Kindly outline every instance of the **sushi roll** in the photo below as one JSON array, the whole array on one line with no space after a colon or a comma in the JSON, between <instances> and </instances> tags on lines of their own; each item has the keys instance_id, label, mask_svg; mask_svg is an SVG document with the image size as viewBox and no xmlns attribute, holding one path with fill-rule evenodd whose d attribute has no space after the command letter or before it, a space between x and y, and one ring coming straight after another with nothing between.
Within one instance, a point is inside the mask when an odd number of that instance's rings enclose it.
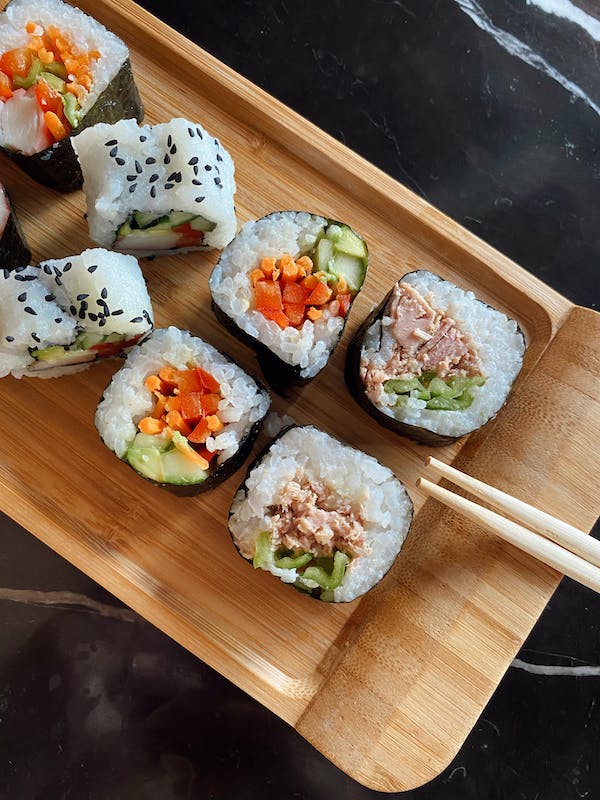
<instances>
[{"instance_id":1,"label":"sushi roll","mask_svg":"<svg viewBox=\"0 0 600 800\"><path fill-rule=\"evenodd\" d=\"M112 125L99 124L77 136L73 143L81 165L87 204L87 216L91 238L102 246L141 257L209 248L222 248L235 236L236 222L233 198L235 189L233 160L219 142L198 124L176 117L168 123L139 127L134 120L124 120Z\"/></svg>"},{"instance_id":2,"label":"sushi roll","mask_svg":"<svg viewBox=\"0 0 600 800\"><path fill-rule=\"evenodd\" d=\"M90 249L77 256L43 262L39 265L0 270L0 377L10 374L18 378L23 376L54 377L83 369L97 359L120 355L148 335L153 326L152 306L140 268L135 258L98 249Z\"/></svg>"},{"instance_id":3,"label":"sushi roll","mask_svg":"<svg viewBox=\"0 0 600 800\"><path fill-rule=\"evenodd\" d=\"M504 403L522 366L525 350L524 336L515 321L476 298L472 292L464 290L428 271L420 270L404 276L361 326L348 349L345 375L348 386L360 405L381 424L398 433L432 445L447 444L479 428L495 416Z\"/></svg>"},{"instance_id":4,"label":"sushi roll","mask_svg":"<svg viewBox=\"0 0 600 800\"><path fill-rule=\"evenodd\" d=\"M234 472L246 459L270 405L269 395L265 388L212 346L185 331L172 327L158 330L140 346L130 353L124 365L109 384L97 409L95 420L97 429L106 446L147 480L183 496L193 495L211 488Z\"/></svg>"},{"instance_id":5,"label":"sushi roll","mask_svg":"<svg viewBox=\"0 0 600 800\"><path fill-rule=\"evenodd\" d=\"M359 597L381 580L395 560L406 538L412 521L413 507L405 488L390 470L366 454L347 445L311 426L289 428L273 442L252 467L234 498L229 517L229 528L233 541L241 556L252 562L255 568L266 570L281 580L324 601L347 602Z\"/></svg>"},{"instance_id":6,"label":"sushi roll","mask_svg":"<svg viewBox=\"0 0 600 800\"><path fill-rule=\"evenodd\" d=\"M314 378L325 366L342 334L350 308L365 280L368 262L367 246L361 236L343 223L310 213L289 211L274 213L246 224L224 251L209 280L213 309L218 319L258 352L263 370L272 384L301 383Z\"/></svg>"},{"instance_id":7,"label":"sushi roll","mask_svg":"<svg viewBox=\"0 0 600 800\"><path fill-rule=\"evenodd\" d=\"M10 269L30 262L31 254L26 243L19 223L15 215L7 193L4 187L0 183L0 269Z\"/></svg>"},{"instance_id":8,"label":"sushi roll","mask_svg":"<svg viewBox=\"0 0 600 800\"><path fill-rule=\"evenodd\" d=\"M82 186L82 175L72 145L72 137L87 127L103 121L110 123L128 117L143 118L143 109L131 69L128 49L122 41L80 10L59 0L12 0L0 16L0 147L34 179L59 191L68 192Z\"/></svg>"}]
</instances>

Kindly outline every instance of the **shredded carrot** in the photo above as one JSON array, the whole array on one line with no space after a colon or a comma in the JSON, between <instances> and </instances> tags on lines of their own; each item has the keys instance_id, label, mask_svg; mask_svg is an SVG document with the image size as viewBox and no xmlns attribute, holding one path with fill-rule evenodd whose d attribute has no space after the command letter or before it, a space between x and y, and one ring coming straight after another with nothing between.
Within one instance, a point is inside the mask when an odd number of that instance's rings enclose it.
<instances>
[{"instance_id":1,"label":"shredded carrot","mask_svg":"<svg viewBox=\"0 0 600 800\"><path fill-rule=\"evenodd\" d=\"M262 258L260 267L266 278L267 277L271 277L276 265L276 258L266 258Z\"/></svg>"},{"instance_id":2,"label":"shredded carrot","mask_svg":"<svg viewBox=\"0 0 600 800\"><path fill-rule=\"evenodd\" d=\"M217 432L223 429L224 426L223 423L217 415L211 415L206 417L206 421L209 431L213 432Z\"/></svg>"},{"instance_id":3,"label":"shredded carrot","mask_svg":"<svg viewBox=\"0 0 600 800\"><path fill-rule=\"evenodd\" d=\"M26 29L27 33L32 34L35 32L37 28L37 24L35 22L29 21L26 25Z\"/></svg>"},{"instance_id":4,"label":"shredded carrot","mask_svg":"<svg viewBox=\"0 0 600 800\"><path fill-rule=\"evenodd\" d=\"M150 435L160 434L164 429L166 423L161 419L157 419L153 417L144 417L138 424L138 428L142 433Z\"/></svg>"},{"instance_id":5,"label":"shredded carrot","mask_svg":"<svg viewBox=\"0 0 600 800\"><path fill-rule=\"evenodd\" d=\"M47 111L44 115L45 124L56 141L63 139L69 134L66 127L57 115L57 114L51 111Z\"/></svg>"},{"instance_id":6,"label":"shredded carrot","mask_svg":"<svg viewBox=\"0 0 600 800\"><path fill-rule=\"evenodd\" d=\"M323 313L322 310L311 306L307 311L307 316L310 320L315 321L320 318L321 318Z\"/></svg>"},{"instance_id":7,"label":"shredded carrot","mask_svg":"<svg viewBox=\"0 0 600 800\"><path fill-rule=\"evenodd\" d=\"M166 404L167 398L162 395L157 393L158 395L154 409L152 415L154 418L161 419L166 412Z\"/></svg>"},{"instance_id":8,"label":"shredded carrot","mask_svg":"<svg viewBox=\"0 0 600 800\"><path fill-rule=\"evenodd\" d=\"M254 269L250 274L250 278L253 288L260 281L265 280L266 276L262 269Z\"/></svg>"}]
</instances>

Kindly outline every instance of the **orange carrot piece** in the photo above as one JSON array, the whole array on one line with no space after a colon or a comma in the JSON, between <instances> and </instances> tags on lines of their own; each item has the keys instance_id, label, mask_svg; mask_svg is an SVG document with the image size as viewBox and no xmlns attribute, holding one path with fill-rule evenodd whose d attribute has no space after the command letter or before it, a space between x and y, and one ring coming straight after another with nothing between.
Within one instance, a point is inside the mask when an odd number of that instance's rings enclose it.
<instances>
[{"instance_id":1,"label":"orange carrot piece","mask_svg":"<svg viewBox=\"0 0 600 800\"><path fill-rule=\"evenodd\" d=\"M182 372L170 366L164 366L159 372L159 376L162 381L170 388L179 386L179 380Z\"/></svg>"},{"instance_id":2,"label":"orange carrot piece","mask_svg":"<svg viewBox=\"0 0 600 800\"><path fill-rule=\"evenodd\" d=\"M301 282L303 287L310 291L311 291L316 287L320 280L313 274L309 275Z\"/></svg>"},{"instance_id":3,"label":"orange carrot piece","mask_svg":"<svg viewBox=\"0 0 600 800\"><path fill-rule=\"evenodd\" d=\"M192 432L191 429L183 419L181 413L175 409L166 413L166 423L171 429L179 432L186 437Z\"/></svg>"},{"instance_id":4,"label":"orange carrot piece","mask_svg":"<svg viewBox=\"0 0 600 800\"><path fill-rule=\"evenodd\" d=\"M181 411L181 407L182 401L180 395L174 395L166 397L165 404L165 409L167 412L176 411Z\"/></svg>"},{"instance_id":5,"label":"orange carrot piece","mask_svg":"<svg viewBox=\"0 0 600 800\"><path fill-rule=\"evenodd\" d=\"M332 289L323 282L319 281L316 287L312 291L306 301L308 305L318 306L328 302L332 295Z\"/></svg>"},{"instance_id":6,"label":"orange carrot piece","mask_svg":"<svg viewBox=\"0 0 600 800\"><path fill-rule=\"evenodd\" d=\"M311 306L307 310L307 316L311 321L315 321L322 316L322 310Z\"/></svg>"},{"instance_id":7,"label":"orange carrot piece","mask_svg":"<svg viewBox=\"0 0 600 800\"><path fill-rule=\"evenodd\" d=\"M32 21L28 21L26 25L26 29L27 33L31 34L34 33L37 28L37 24L36 23Z\"/></svg>"},{"instance_id":8,"label":"orange carrot piece","mask_svg":"<svg viewBox=\"0 0 600 800\"><path fill-rule=\"evenodd\" d=\"M262 271L266 277L271 277L276 266L276 258L266 258L262 258L260 267Z\"/></svg>"},{"instance_id":9,"label":"orange carrot piece","mask_svg":"<svg viewBox=\"0 0 600 800\"><path fill-rule=\"evenodd\" d=\"M345 294L348 290L348 286L346 281L344 277L343 276L339 278L336 286L336 290L337 294Z\"/></svg>"},{"instance_id":10,"label":"orange carrot piece","mask_svg":"<svg viewBox=\"0 0 600 800\"><path fill-rule=\"evenodd\" d=\"M198 423L192 432L188 437L188 441L198 444L202 444L206 442L206 440L210 434L208 423L206 418L202 418Z\"/></svg>"},{"instance_id":11,"label":"orange carrot piece","mask_svg":"<svg viewBox=\"0 0 600 800\"><path fill-rule=\"evenodd\" d=\"M251 270L250 277L251 284L254 288L258 282L265 280L266 276L262 269L258 269Z\"/></svg>"},{"instance_id":12,"label":"orange carrot piece","mask_svg":"<svg viewBox=\"0 0 600 800\"><path fill-rule=\"evenodd\" d=\"M289 320L285 314L282 310L278 310L267 308L259 308L258 310L267 318L276 322L281 329L286 329L289 325Z\"/></svg>"},{"instance_id":13,"label":"orange carrot piece","mask_svg":"<svg viewBox=\"0 0 600 800\"><path fill-rule=\"evenodd\" d=\"M313 262L310 257L305 255L296 260L296 264L300 269L304 270L305 275L310 275L313 270Z\"/></svg>"},{"instance_id":14,"label":"orange carrot piece","mask_svg":"<svg viewBox=\"0 0 600 800\"><path fill-rule=\"evenodd\" d=\"M43 47L38 50L38 56L40 60L43 64L49 64L55 61L55 56L54 52L50 51Z\"/></svg>"},{"instance_id":15,"label":"orange carrot piece","mask_svg":"<svg viewBox=\"0 0 600 800\"><path fill-rule=\"evenodd\" d=\"M165 422L161 419L157 419L153 417L144 417L138 424L139 429L143 434L153 435L162 433L165 427Z\"/></svg>"},{"instance_id":16,"label":"orange carrot piece","mask_svg":"<svg viewBox=\"0 0 600 800\"><path fill-rule=\"evenodd\" d=\"M289 283L294 282L298 277L298 268L294 260L288 255L284 255L280 261L280 266L283 283Z\"/></svg>"},{"instance_id":17,"label":"orange carrot piece","mask_svg":"<svg viewBox=\"0 0 600 800\"><path fill-rule=\"evenodd\" d=\"M145 387L151 392L156 392L154 391L163 392L163 384L159 376L155 375L149 375L144 382Z\"/></svg>"},{"instance_id":18,"label":"orange carrot piece","mask_svg":"<svg viewBox=\"0 0 600 800\"><path fill-rule=\"evenodd\" d=\"M165 412L166 403L167 399L163 394L157 393L157 400L154 409L151 416L157 419L161 419Z\"/></svg>"},{"instance_id":19,"label":"orange carrot piece","mask_svg":"<svg viewBox=\"0 0 600 800\"><path fill-rule=\"evenodd\" d=\"M44 114L44 119L47 126L54 139L57 141L64 139L68 135L68 131L66 127L55 113L51 111L46 111Z\"/></svg>"},{"instance_id":20,"label":"orange carrot piece","mask_svg":"<svg viewBox=\"0 0 600 800\"><path fill-rule=\"evenodd\" d=\"M174 436L173 442L177 450L196 463L203 469L209 469L209 462L201 456L188 442L186 439L182 440Z\"/></svg>"},{"instance_id":21,"label":"orange carrot piece","mask_svg":"<svg viewBox=\"0 0 600 800\"><path fill-rule=\"evenodd\" d=\"M281 289L278 283L274 282L263 281L254 286L254 296L256 305L260 310L267 309L277 311L281 311L282 307L282 302Z\"/></svg>"},{"instance_id":22,"label":"orange carrot piece","mask_svg":"<svg viewBox=\"0 0 600 800\"><path fill-rule=\"evenodd\" d=\"M223 429L224 425L217 415L211 415L206 417L206 421L209 431L213 432L217 432Z\"/></svg>"},{"instance_id":23,"label":"orange carrot piece","mask_svg":"<svg viewBox=\"0 0 600 800\"><path fill-rule=\"evenodd\" d=\"M298 304L290 303L284 303L284 309L285 313L288 318L291 325L297 327L301 326L304 320L305 314L305 307L304 302Z\"/></svg>"}]
</instances>

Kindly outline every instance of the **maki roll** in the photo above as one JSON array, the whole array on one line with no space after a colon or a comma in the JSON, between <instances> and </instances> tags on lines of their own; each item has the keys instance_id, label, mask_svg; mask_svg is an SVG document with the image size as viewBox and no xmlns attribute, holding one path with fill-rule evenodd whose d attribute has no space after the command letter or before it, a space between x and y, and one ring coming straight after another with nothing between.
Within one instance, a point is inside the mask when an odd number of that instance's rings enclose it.
<instances>
[{"instance_id":1,"label":"maki roll","mask_svg":"<svg viewBox=\"0 0 600 800\"><path fill-rule=\"evenodd\" d=\"M359 597L381 580L395 560L408 533L412 519L413 507L405 488L390 470L371 457L310 426L289 428L275 441L250 469L244 482L235 496L230 511L229 528L233 541L241 556L253 563L254 567L268 571L281 580L324 601L347 602Z\"/></svg>"},{"instance_id":2,"label":"maki roll","mask_svg":"<svg viewBox=\"0 0 600 800\"><path fill-rule=\"evenodd\" d=\"M304 382L313 378L324 368L342 333L349 310L365 279L368 261L367 247L363 239L347 225L324 217L303 212L277 212L258 220L247 223L223 253L209 280L214 312L218 319L233 330L235 334L258 351L261 365L273 383Z\"/></svg>"},{"instance_id":3,"label":"maki roll","mask_svg":"<svg viewBox=\"0 0 600 800\"><path fill-rule=\"evenodd\" d=\"M88 126L102 121L113 122L125 117L143 118L142 104L132 74L127 47L121 40L83 12L59 0L12 0L0 16L0 147L34 179L60 191L71 191L81 186L82 175L71 145L73 136Z\"/></svg>"},{"instance_id":4,"label":"maki roll","mask_svg":"<svg viewBox=\"0 0 600 800\"><path fill-rule=\"evenodd\" d=\"M84 369L97 359L119 355L142 340L153 328L152 308L146 285L137 261L132 257L95 248L65 259L45 261L38 265L0 270L0 378L10 373L17 378L24 376L53 377Z\"/></svg>"},{"instance_id":5,"label":"maki roll","mask_svg":"<svg viewBox=\"0 0 600 800\"><path fill-rule=\"evenodd\" d=\"M417 271L408 274L398 281L379 307L364 322L349 347L346 365L346 381L355 398L377 421L396 432L433 445L446 444L477 429L493 418L504 403L523 363L525 344L523 335L515 321L476 298L472 292L463 290L427 271Z\"/></svg>"},{"instance_id":6,"label":"maki roll","mask_svg":"<svg viewBox=\"0 0 600 800\"><path fill-rule=\"evenodd\" d=\"M0 268L7 269L26 264L30 261L31 254L27 246L19 223L15 215L7 193L0 183Z\"/></svg>"},{"instance_id":7,"label":"maki roll","mask_svg":"<svg viewBox=\"0 0 600 800\"><path fill-rule=\"evenodd\" d=\"M99 124L77 136L73 143L83 171L90 237L100 245L140 257L209 248L223 248L233 237L237 228L233 198L235 190L233 161L221 144L198 124L178 117L167 123L139 127L134 120L123 120L113 125Z\"/></svg>"},{"instance_id":8,"label":"maki roll","mask_svg":"<svg viewBox=\"0 0 600 800\"><path fill-rule=\"evenodd\" d=\"M172 327L155 331L151 337L129 354L125 363L106 389L97 410L95 420L97 429L106 446L145 478L180 495L193 495L213 487L236 470L246 458L270 405L268 391L234 363L209 344L185 331Z\"/></svg>"}]
</instances>

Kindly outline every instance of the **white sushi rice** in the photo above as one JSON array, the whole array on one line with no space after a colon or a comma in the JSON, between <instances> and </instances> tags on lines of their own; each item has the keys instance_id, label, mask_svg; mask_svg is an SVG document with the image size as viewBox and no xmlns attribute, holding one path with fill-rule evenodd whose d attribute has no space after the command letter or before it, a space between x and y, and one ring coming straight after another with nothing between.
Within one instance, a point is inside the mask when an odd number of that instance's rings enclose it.
<instances>
[{"instance_id":1,"label":"white sushi rice","mask_svg":"<svg viewBox=\"0 0 600 800\"><path fill-rule=\"evenodd\" d=\"M412 503L402 484L389 469L370 456L343 443L310 425L290 429L274 442L258 464L250 472L243 487L236 493L230 512L229 527L235 544L243 557L252 561L255 554L257 537L262 531L273 531L272 510L290 482L304 480L325 485L339 500L340 506L349 506L363 524L367 546L364 554L351 559L341 585L332 592L332 602L348 602L363 594L380 580L390 568L404 543L412 520ZM273 565L268 570L285 583L295 583L299 577L297 569L280 569Z\"/></svg>"},{"instance_id":2,"label":"white sushi rice","mask_svg":"<svg viewBox=\"0 0 600 800\"><path fill-rule=\"evenodd\" d=\"M218 453L216 462L221 464L237 452L242 440L254 424L265 416L270 403L268 393L240 368L209 344L185 331L171 327L154 331L152 336L129 354L124 365L113 378L98 406L95 418L96 427L105 444L120 458L124 457L137 432L137 422L152 413L155 403L154 395L143 385L148 375L155 375L166 365L179 369L188 369L190 364L200 367L212 375L220 384L220 390L223 397L219 404L218 415L225 424L221 432L207 440L206 446L209 451Z\"/></svg>"},{"instance_id":3,"label":"white sushi rice","mask_svg":"<svg viewBox=\"0 0 600 800\"><path fill-rule=\"evenodd\" d=\"M268 319L253 306L253 291L249 276L251 271L259 267L262 257L280 258L285 254L295 256L312 248L318 235L327 223L325 218L304 212L277 212L258 220L246 223L235 238L224 251L209 280L209 286L213 300L226 315L243 331L266 346L285 363L300 368L300 378L312 378L324 367L343 330L344 320L325 310L321 318L313 322L307 319L300 328L289 327L282 330L276 322Z\"/></svg>"},{"instance_id":4,"label":"white sushi rice","mask_svg":"<svg viewBox=\"0 0 600 800\"><path fill-rule=\"evenodd\" d=\"M130 218L134 210L163 215L175 211L198 214L217 225L213 231L204 233L203 247L224 248L235 235L237 225L233 198L235 187L233 161L220 142L197 123L176 117L167 123L139 126L135 120L122 120L112 125L101 123L86 129L72 139L80 163L84 179L83 189L86 195L88 221L91 238L104 247L112 247L119 227ZM136 255L158 254L165 251L140 251ZM181 248L178 252L196 248Z\"/></svg>"},{"instance_id":5,"label":"white sushi rice","mask_svg":"<svg viewBox=\"0 0 600 800\"><path fill-rule=\"evenodd\" d=\"M456 411L427 409L425 401L410 397L406 405L395 406L396 395L381 390L376 407L385 414L407 424L420 427L439 434L458 437L478 429L496 414L504 403L523 364L525 340L516 322L501 312L478 300L471 291L466 291L430 272L422 270L405 275L402 281L412 286L436 309L451 317L462 331L469 335L479 358L482 373L486 380L484 385L471 387L473 402L466 410ZM394 340L391 331L391 318L384 315L369 327L362 345L361 358L377 368L384 368L392 355Z\"/></svg>"},{"instance_id":6,"label":"white sushi rice","mask_svg":"<svg viewBox=\"0 0 600 800\"><path fill-rule=\"evenodd\" d=\"M26 24L31 21L43 28L54 25L70 38L74 46L82 52L98 50L101 54L99 59L91 61L90 67L93 83L90 91L86 94L81 107L83 116L93 106L129 57L129 50L122 41L97 21L77 8L57 0L12 0L0 16L0 53L26 46L31 37L26 31ZM9 131L3 132L2 118L3 102L0 106L0 145L12 149L18 150L28 155L36 150L29 150L23 138L19 141L7 141L3 134L9 135Z\"/></svg>"},{"instance_id":7,"label":"white sushi rice","mask_svg":"<svg viewBox=\"0 0 600 800\"><path fill-rule=\"evenodd\" d=\"M79 333L120 334L130 338L150 332L153 325L152 307L143 276L135 258L97 248L84 251L81 255L43 262L36 266L0 271L0 378L10 373L18 378L28 374L46 378L74 372L89 365L73 364L40 370L35 368L38 364L31 351L73 344Z\"/></svg>"}]
</instances>

